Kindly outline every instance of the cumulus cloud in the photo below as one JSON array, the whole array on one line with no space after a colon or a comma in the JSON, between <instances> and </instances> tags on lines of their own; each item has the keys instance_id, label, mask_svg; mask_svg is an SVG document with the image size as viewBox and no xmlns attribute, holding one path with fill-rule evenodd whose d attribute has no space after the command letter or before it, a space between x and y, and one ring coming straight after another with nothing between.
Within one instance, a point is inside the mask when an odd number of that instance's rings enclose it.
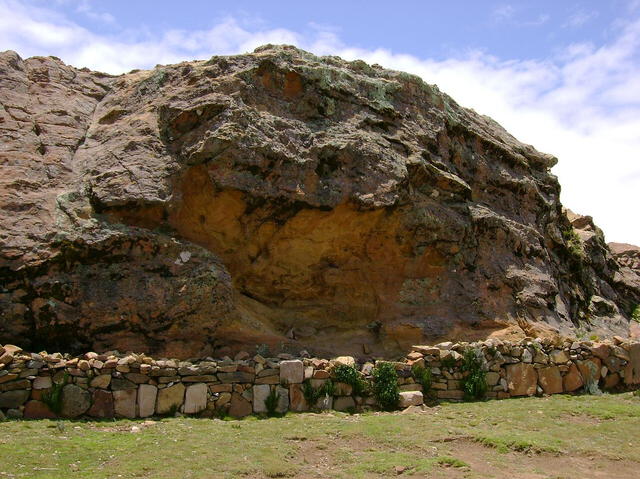
<instances>
[{"instance_id":1,"label":"cumulus cloud","mask_svg":"<svg viewBox=\"0 0 640 479\"><path fill-rule=\"evenodd\" d=\"M23 56L53 54L74 65L114 73L191 59L203 59L215 54L230 54L250 51L261 44L276 43L294 44L317 54L339 55L347 59L359 58L391 68L411 72L438 86L463 105L494 118L515 136L541 150L555 154L561 160L554 170L563 185L562 199L564 204L579 213L592 215L605 232L608 240L640 244L640 222L635 220L640 188L640 64L640 20L618 22L616 34L604 45L580 44L565 45L554 56L544 60L505 60L477 51L439 61L404 54L385 49L360 49L344 44L334 29L313 24L303 31L264 27L259 23L244 24L241 19L221 18L209 29L192 31L168 30L159 35L141 32L118 31L112 35L94 33L51 10L9 0L0 0L0 46L18 51ZM513 15L505 8L503 16Z\"/></svg>"}]
</instances>

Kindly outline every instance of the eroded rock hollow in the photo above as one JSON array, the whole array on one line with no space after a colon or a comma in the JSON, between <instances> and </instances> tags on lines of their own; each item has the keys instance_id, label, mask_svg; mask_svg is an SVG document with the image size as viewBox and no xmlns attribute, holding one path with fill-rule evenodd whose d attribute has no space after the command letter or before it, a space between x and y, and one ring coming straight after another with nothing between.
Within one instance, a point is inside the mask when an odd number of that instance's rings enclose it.
<instances>
[{"instance_id":1,"label":"eroded rock hollow","mask_svg":"<svg viewBox=\"0 0 640 479\"><path fill-rule=\"evenodd\" d=\"M292 47L264 46L249 54L167 66L115 76L72 68L54 57L22 59L13 52L0 53L0 343L13 342L32 349L81 350L132 350L178 357L202 356L265 344L274 349L309 349L317 353L397 353L416 343L440 339L475 339L492 335L539 335L554 332L628 335L631 312L640 301L640 276L614 259L600 230L578 233L560 204L558 179L549 172L556 159L516 140L491 119L459 106L448 96L414 76L333 57L318 57Z\"/></svg>"}]
</instances>

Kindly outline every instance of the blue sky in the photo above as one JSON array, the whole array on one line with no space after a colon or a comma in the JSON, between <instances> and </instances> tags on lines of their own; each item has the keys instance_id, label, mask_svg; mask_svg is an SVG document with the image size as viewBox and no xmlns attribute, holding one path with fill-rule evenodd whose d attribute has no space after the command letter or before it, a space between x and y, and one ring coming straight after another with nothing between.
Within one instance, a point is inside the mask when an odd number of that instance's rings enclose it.
<instances>
[{"instance_id":1,"label":"blue sky","mask_svg":"<svg viewBox=\"0 0 640 479\"><path fill-rule=\"evenodd\" d=\"M21 56L54 55L73 65L117 73L167 63L249 51L264 43L290 43L318 54L334 54L415 73L449 93L460 103L496 119L519 139L560 158L554 170L563 185L562 202L576 212L592 215L610 240L640 244L638 213L640 182L640 0L580 1L563 0L513 1L357 1L194 1L0 0L0 50L15 49Z\"/></svg>"}]
</instances>

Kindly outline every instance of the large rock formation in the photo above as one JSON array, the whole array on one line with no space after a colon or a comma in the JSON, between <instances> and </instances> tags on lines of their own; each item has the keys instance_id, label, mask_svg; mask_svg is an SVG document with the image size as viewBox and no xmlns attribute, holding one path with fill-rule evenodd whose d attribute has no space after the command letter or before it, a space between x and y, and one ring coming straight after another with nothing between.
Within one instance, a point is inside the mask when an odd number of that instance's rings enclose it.
<instances>
[{"instance_id":1,"label":"large rock formation","mask_svg":"<svg viewBox=\"0 0 640 479\"><path fill-rule=\"evenodd\" d=\"M414 76L333 57L320 58L294 48L266 46L251 54L164 66L115 77L70 67L53 57L22 59L13 52L0 53L0 342L16 342L28 348L133 350L184 357L265 343L274 348L310 348L318 352L376 351L390 353L415 343L442 337L471 339L505 331L531 335L554 331L570 334L576 327L602 336L628 333L630 312L640 300L640 285L621 280L620 268L597 230L589 238L574 230L559 201L560 186L549 170L557 160L517 141L492 120L457 105L451 98Z\"/></svg>"}]
</instances>

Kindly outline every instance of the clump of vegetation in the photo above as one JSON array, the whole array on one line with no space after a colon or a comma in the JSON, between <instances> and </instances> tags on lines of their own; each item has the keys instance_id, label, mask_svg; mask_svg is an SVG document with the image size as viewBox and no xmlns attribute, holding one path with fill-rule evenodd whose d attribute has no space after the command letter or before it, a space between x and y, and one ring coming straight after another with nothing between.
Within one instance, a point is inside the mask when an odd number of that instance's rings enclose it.
<instances>
[{"instance_id":1,"label":"clump of vegetation","mask_svg":"<svg viewBox=\"0 0 640 479\"><path fill-rule=\"evenodd\" d=\"M631 315L631 319L636 322L640 323L640 304L638 305L636 305Z\"/></svg>"},{"instance_id":2,"label":"clump of vegetation","mask_svg":"<svg viewBox=\"0 0 640 479\"><path fill-rule=\"evenodd\" d=\"M275 388L271 389L269 395L265 399L264 403L267 410L268 416L272 417L276 415L280 395Z\"/></svg>"},{"instance_id":3,"label":"clump of vegetation","mask_svg":"<svg viewBox=\"0 0 640 479\"><path fill-rule=\"evenodd\" d=\"M368 390L368 384L357 369L355 367L347 365L337 365L333 370L333 375L337 382L345 383L352 387L352 394L356 396L362 396L367 394Z\"/></svg>"},{"instance_id":4,"label":"clump of vegetation","mask_svg":"<svg viewBox=\"0 0 640 479\"><path fill-rule=\"evenodd\" d=\"M441 360L441 366L445 369L451 369L455 367L456 363L456 359L452 356L450 355Z\"/></svg>"},{"instance_id":5,"label":"clump of vegetation","mask_svg":"<svg viewBox=\"0 0 640 479\"><path fill-rule=\"evenodd\" d=\"M412 367L412 375L417 383L421 384L423 392L426 393L428 392L431 386L432 378L431 374L431 370L415 363Z\"/></svg>"},{"instance_id":6,"label":"clump of vegetation","mask_svg":"<svg viewBox=\"0 0 640 479\"><path fill-rule=\"evenodd\" d=\"M303 386L303 395L309 407L314 407L319 399L327 396L332 397L335 392L335 385L329 378L322 386L318 388L314 388L309 380L304 381Z\"/></svg>"},{"instance_id":7,"label":"clump of vegetation","mask_svg":"<svg viewBox=\"0 0 640 479\"><path fill-rule=\"evenodd\" d=\"M47 392L43 393L42 400L49 408L53 412L57 415L60 415L62 408L62 391L64 387L68 381L68 375L69 374L65 373L62 379L59 383L53 383L51 389Z\"/></svg>"},{"instance_id":8,"label":"clump of vegetation","mask_svg":"<svg viewBox=\"0 0 640 479\"><path fill-rule=\"evenodd\" d=\"M481 351L477 349L468 349L464 352L463 359L463 363L461 367L461 372L466 373L461 382L462 388L464 392L464 397L466 400L483 399L485 396L488 388L486 380L486 371L484 370Z\"/></svg>"},{"instance_id":9,"label":"clump of vegetation","mask_svg":"<svg viewBox=\"0 0 640 479\"><path fill-rule=\"evenodd\" d=\"M373 392L378 404L383 410L390 411L397 408L400 399L397 373L393 364L384 362L376 365L372 372L373 380Z\"/></svg>"},{"instance_id":10,"label":"clump of vegetation","mask_svg":"<svg viewBox=\"0 0 640 479\"><path fill-rule=\"evenodd\" d=\"M589 375L583 379L585 380L584 388L584 392L591 395L600 395L603 393L599 388L597 379L599 372L597 366L593 362L589 361L585 363L589 371Z\"/></svg>"},{"instance_id":11,"label":"clump of vegetation","mask_svg":"<svg viewBox=\"0 0 640 479\"><path fill-rule=\"evenodd\" d=\"M269 357L270 355L270 349L268 345L263 343L261 344L256 345L256 354L257 354L265 358Z\"/></svg>"}]
</instances>

